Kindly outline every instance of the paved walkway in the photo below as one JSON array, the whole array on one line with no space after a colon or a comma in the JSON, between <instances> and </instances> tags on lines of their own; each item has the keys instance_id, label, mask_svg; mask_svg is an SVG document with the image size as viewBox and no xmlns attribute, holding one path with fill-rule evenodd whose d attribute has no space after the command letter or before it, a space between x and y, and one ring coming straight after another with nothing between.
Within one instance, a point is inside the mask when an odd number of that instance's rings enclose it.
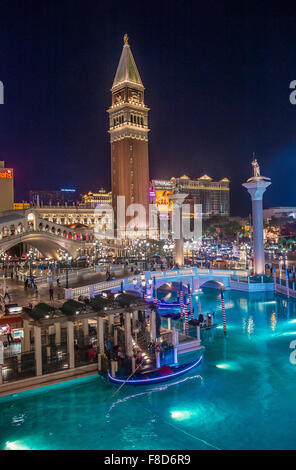
<instances>
[{"instance_id":1,"label":"paved walkway","mask_svg":"<svg viewBox=\"0 0 296 470\"><path fill-rule=\"evenodd\" d=\"M24 284L22 281L12 280L8 278L5 280L0 278L0 293L4 294L4 285L6 283L10 297L10 302L7 298L5 303L16 303L21 306L27 306L31 303L33 306L40 302L51 304L56 307L61 306L65 301L65 281L61 281L61 287L57 287L55 279L54 282L54 300L50 302L49 293L49 284L43 284L38 287L38 293L35 292L34 288L29 287L24 290ZM89 273L72 281L69 281L69 287L79 287L104 281L106 280L106 274L93 272L94 273ZM114 276L120 278L123 276L123 271L114 274Z\"/></svg>"}]
</instances>

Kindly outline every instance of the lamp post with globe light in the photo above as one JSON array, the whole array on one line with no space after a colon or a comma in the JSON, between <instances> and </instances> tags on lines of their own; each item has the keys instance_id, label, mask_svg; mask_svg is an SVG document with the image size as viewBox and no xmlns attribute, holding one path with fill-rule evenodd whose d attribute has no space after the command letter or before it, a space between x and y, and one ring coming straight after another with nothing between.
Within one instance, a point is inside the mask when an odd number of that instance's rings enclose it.
<instances>
[{"instance_id":1,"label":"lamp post with globe light","mask_svg":"<svg viewBox=\"0 0 296 470\"><path fill-rule=\"evenodd\" d=\"M71 263L72 257L73 256L69 256L67 252L66 254L66 284L66 289L69 289L69 267Z\"/></svg>"}]
</instances>

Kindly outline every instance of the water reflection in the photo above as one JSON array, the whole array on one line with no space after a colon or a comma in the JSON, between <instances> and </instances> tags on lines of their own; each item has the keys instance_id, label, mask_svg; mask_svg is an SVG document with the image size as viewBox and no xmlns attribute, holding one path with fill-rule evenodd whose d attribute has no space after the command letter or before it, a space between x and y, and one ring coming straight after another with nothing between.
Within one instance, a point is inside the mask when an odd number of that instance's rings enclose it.
<instances>
[{"instance_id":1,"label":"water reflection","mask_svg":"<svg viewBox=\"0 0 296 470\"><path fill-rule=\"evenodd\" d=\"M271 317L271 328L274 332L276 328L277 320L276 313L274 312L272 312Z\"/></svg>"},{"instance_id":2,"label":"water reflection","mask_svg":"<svg viewBox=\"0 0 296 470\"><path fill-rule=\"evenodd\" d=\"M198 379L202 382L204 378L200 375L193 375L195 376L186 377L170 384L167 384L152 388L136 394L129 395L123 398L119 399L111 405L107 413L106 417L109 418L111 412L118 404L126 402L131 399L137 398L146 395L151 395L152 393L165 391L166 390L171 387L187 382Z\"/></svg>"}]
</instances>

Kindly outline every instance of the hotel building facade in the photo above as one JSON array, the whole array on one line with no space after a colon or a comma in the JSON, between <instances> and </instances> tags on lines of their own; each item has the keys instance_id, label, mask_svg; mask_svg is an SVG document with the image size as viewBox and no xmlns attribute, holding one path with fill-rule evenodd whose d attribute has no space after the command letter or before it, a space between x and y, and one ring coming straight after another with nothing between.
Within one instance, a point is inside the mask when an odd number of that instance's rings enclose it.
<instances>
[{"instance_id":1,"label":"hotel building facade","mask_svg":"<svg viewBox=\"0 0 296 470\"><path fill-rule=\"evenodd\" d=\"M224 178L218 181L214 181L210 176L204 175L195 179L184 175L180 177L173 177L169 180L163 179L155 179L151 181L150 190L150 203L156 203L160 212L164 212L168 209L171 210L172 206L169 197L177 187L182 192L188 194L185 203L190 204L202 204L202 214L205 219L214 216L230 216L230 182L228 178Z\"/></svg>"}]
</instances>

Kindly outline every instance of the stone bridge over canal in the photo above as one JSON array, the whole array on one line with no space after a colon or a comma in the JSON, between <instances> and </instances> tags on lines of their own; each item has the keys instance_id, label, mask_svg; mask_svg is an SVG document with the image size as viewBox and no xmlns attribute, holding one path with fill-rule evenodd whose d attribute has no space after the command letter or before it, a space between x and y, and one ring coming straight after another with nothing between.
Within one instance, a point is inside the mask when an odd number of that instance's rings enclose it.
<instances>
[{"instance_id":1,"label":"stone bridge over canal","mask_svg":"<svg viewBox=\"0 0 296 470\"><path fill-rule=\"evenodd\" d=\"M224 288L228 289L233 288L233 277L246 277L249 273L245 270L226 270L204 269L195 267L193 268L165 271L147 271L141 275L131 276L106 282L102 282L86 286L66 290L66 298L77 298L81 295L92 297L106 290L110 290L117 292L121 287L123 282L124 290L141 292L143 280L148 285L155 277L156 287L158 288L163 285L172 282L178 282L182 281L184 285L190 284L193 293L197 291L200 287L207 287L219 289Z\"/></svg>"},{"instance_id":2,"label":"stone bridge over canal","mask_svg":"<svg viewBox=\"0 0 296 470\"><path fill-rule=\"evenodd\" d=\"M80 250L84 250L87 243L91 242L93 235L77 229L73 229L46 220L39 217L37 213L30 209L19 212L10 212L0 218L0 253L5 252L14 246L20 243L26 243L38 249L44 256L59 259L58 250L62 249L68 252L74 258L79 257Z\"/></svg>"}]
</instances>

